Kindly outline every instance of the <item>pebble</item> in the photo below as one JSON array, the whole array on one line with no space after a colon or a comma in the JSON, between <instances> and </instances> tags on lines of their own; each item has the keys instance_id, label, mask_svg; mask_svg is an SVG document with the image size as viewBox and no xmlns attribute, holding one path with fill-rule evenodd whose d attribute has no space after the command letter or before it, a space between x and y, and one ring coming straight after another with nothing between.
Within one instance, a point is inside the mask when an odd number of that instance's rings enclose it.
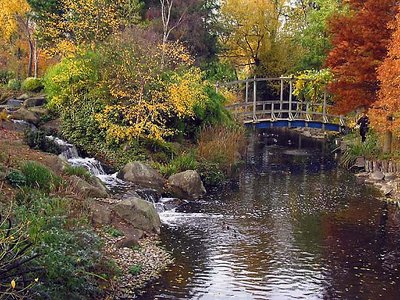
<instances>
[{"instance_id":1,"label":"pebble","mask_svg":"<svg viewBox=\"0 0 400 300\"><path fill-rule=\"evenodd\" d=\"M106 256L114 261L121 270L123 274L111 282L112 289L106 292L104 299L133 299L141 294L141 290L149 283L161 277L161 272L165 270L169 265L173 264L173 260L170 254L163 249L157 246L158 240L157 236L153 236L144 238L139 241L139 246L137 250L129 248L117 248L117 242L124 237L115 238L103 232L99 228L98 233L104 243L103 251ZM142 268L138 275L133 275L129 272L129 268L134 265L140 265Z\"/></svg>"}]
</instances>

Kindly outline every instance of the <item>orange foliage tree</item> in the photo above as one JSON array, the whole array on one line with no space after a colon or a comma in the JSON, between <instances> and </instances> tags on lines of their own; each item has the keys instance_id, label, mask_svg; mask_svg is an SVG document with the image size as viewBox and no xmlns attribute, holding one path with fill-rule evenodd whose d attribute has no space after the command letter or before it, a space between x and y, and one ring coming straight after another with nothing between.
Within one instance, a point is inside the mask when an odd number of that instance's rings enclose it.
<instances>
[{"instance_id":1,"label":"orange foliage tree","mask_svg":"<svg viewBox=\"0 0 400 300\"><path fill-rule=\"evenodd\" d=\"M380 89L378 93L378 99L371 108L371 120L375 130L385 134L384 152L391 152L392 133L400 137L400 59L400 12L399 10L395 21L389 25L390 29L394 30L387 57L378 69L378 77L380 84Z\"/></svg>"},{"instance_id":2,"label":"orange foliage tree","mask_svg":"<svg viewBox=\"0 0 400 300\"><path fill-rule=\"evenodd\" d=\"M330 29L332 36L333 50L329 53L326 64L331 69L334 75L334 80L328 87L334 98L336 111L340 113L346 113L351 111L360 107L369 107L376 99L379 86L376 70L383 61L387 53L387 47L393 30L386 25L393 20L396 14L396 6L397 0L348 0L349 10L346 14L339 16L335 16L330 22Z\"/></svg>"}]
</instances>

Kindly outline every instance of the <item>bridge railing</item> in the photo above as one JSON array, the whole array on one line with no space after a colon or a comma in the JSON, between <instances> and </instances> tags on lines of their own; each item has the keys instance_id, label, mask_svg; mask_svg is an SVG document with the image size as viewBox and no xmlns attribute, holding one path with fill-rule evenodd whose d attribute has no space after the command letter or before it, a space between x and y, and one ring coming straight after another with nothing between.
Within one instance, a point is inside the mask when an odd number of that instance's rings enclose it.
<instances>
[{"instance_id":1,"label":"bridge railing","mask_svg":"<svg viewBox=\"0 0 400 300\"><path fill-rule=\"evenodd\" d=\"M293 85L296 79L292 77L282 77L278 78L252 78L245 80L236 81L220 84L216 87L223 86L239 86L243 93L241 101L226 107L245 123L254 123L263 121L292 120L299 120L310 121L325 123L339 124L341 126L345 126L346 121L344 117L336 114L332 113L332 105L327 104L327 95L326 91L318 102L313 102L299 101L293 94ZM262 81L269 82L279 81L280 85L280 92L279 99L267 100L263 100L263 98L257 90L257 85ZM289 81L288 87L288 91L285 92L285 82Z\"/></svg>"}]
</instances>

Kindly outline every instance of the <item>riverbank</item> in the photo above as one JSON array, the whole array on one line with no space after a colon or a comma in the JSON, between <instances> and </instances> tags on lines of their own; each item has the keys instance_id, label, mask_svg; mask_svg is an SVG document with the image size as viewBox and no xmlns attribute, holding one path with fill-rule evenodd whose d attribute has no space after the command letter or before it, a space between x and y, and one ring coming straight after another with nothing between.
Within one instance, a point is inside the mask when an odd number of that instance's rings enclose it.
<instances>
[{"instance_id":1,"label":"riverbank","mask_svg":"<svg viewBox=\"0 0 400 300\"><path fill-rule=\"evenodd\" d=\"M23 283L17 274L11 273L9 281L16 280L18 289L14 291L16 296L21 295L20 290L28 285L32 291L32 295L52 295L58 299L69 299L76 294L93 299L125 299L134 297L145 285L157 279L165 268L173 262L170 254L162 248L156 235L149 234L139 241L133 240L127 244L125 233L112 226L92 226L92 212L88 207L85 192L77 190L70 183L74 175L66 174L66 162L55 155L29 148L24 142L22 132L2 128L0 132L0 198L2 217L9 217L14 226L21 227L21 239L29 235L33 244L25 254L39 252L40 256L22 268L16 268L18 272L26 272L25 276L33 277L32 282ZM33 266L39 267L41 272L28 272ZM34 187L26 183L35 176ZM0 233L0 239L5 246L3 232ZM88 174L84 173L82 179L87 178ZM40 174L33 169L38 167ZM32 167L28 171L27 166Z\"/></svg>"}]
</instances>

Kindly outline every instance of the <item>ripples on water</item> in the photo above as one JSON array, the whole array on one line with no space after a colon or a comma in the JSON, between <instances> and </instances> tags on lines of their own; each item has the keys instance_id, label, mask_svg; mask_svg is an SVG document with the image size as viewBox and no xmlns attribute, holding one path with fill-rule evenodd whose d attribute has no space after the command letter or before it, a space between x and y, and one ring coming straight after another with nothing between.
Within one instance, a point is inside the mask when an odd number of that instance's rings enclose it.
<instances>
[{"instance_id":1,"label":"ripples on water","mask_svg":"<svg viewBox=\"0 0 400 300\"><path fill-rule=\"evenodd\" d=\"M162 213L163 227L162 238L166 248L174 255L176 262L160 281L151 286L141 298L146 299L348 299L400 299L400 219L398 209L377 200L373 190L358 183L353 175L335 168L335 162L329 157L323 155L324 149L322 144L303 139L303 149L298 149L298 144L291 141L291 147L282 145L289 138L293 141L296 137L283 136L281 145L270 144L262 134L249 146L247 167L241 174L238 185L227 188L223 191L212 192L204 201L184 204L174 211Z\"/></svg>"}]
</instances>

